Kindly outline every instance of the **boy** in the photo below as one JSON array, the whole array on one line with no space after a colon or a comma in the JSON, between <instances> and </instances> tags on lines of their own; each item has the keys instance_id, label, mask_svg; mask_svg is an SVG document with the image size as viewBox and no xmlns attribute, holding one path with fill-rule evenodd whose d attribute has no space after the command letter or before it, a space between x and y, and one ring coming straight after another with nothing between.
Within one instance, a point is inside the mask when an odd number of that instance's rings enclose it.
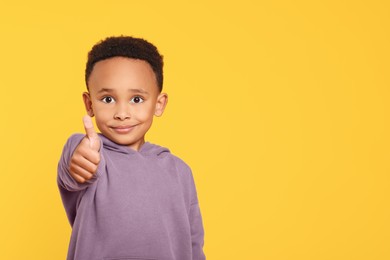
<instances>
[{"instance_id":1,"label":"boy","mask_svg":"<svg viewBox=\"0 0 390 260\"><path fill-rule=\"evenodd\" d=\"M88 55L85 78L88 92L83 93L83 100L88 115L83 118L86 135L78 134L72 135L65 145L58 167L58 185L67 216L72 227L72 232L67 259L93 260L98 259L104 260L125 259L193 260L204 259L203 246L204 231L194 182L190 168L181 160L170 153L168 149L145 141L145 134L151 126L154 116L162 116L168 99L167 94L161 92L163 84L163 60L156 47L143 39L122 36L107 38L94 46ZM96 134L90 117L95 117L96 125L102 134Z\"/></svg>"}]
</instances>

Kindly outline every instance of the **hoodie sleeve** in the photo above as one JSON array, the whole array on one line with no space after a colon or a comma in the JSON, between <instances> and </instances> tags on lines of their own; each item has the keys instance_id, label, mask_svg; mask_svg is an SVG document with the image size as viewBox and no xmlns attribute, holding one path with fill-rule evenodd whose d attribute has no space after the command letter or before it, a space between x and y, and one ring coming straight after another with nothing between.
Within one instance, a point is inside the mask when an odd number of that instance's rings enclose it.
<instances>
[{"instance_id":1,"label":"hoodie sleeve","mask_svg":"<svg viewBox=\"0 0 390 260\"><path fill-rule=\"evenodd\" d=\"M192 252L193 260L204 260L205 256L203 251L204 241L204 232L203 228L202 219L198 202L192 204L190 210L189 217L191 228L192 250Z\"/></svg>"},{"instance_id":2,"label":"hoodie sleeve","mask_svg":"<svg viewBox=\"0 0 390 260\"><path fill-rule=\"evenodd\" d=\"M203 251L204 241L204 232L203 223L196 191L195 184L191 173L191 189L192 193L191 204L189 214L189 218L191 229L192 251L192 260L204 260L205 256Z\"/></svg>"},{"instance_id":3,"label":"hoodie sleeve","mask_svg":"<svg viewBox=\"0 0 390 260\"><path fill-rule=\"evenodd\" d=\"M204 241L204 231L201 213L199 205L195 183L191 168L183 161L177 157L176 166L182 177L183 185L185 187L184 196L189 206L188 216L190 225L191 236L192 246L192 260L206 260L205 255L203 251Z\"/></svg>"},{"instance_id":4,"label":"hoodie sleeve","mask_svg":"<svg viewBox=\"0 0 390 260\"><path fill-rule=\"evenodd\" d=\"M69 220L72 226L74 221L76 213L76 209L79 201L81 197L84 193L86 189L95 182L102 173L105 168L105 162L104 158L101 153L101 160L98 167L97 173L91 179L84 183L79 183L70 175L69 168L69 164L74 151L85 135L81 134L73 134L67 141L64 147L58 164L57 175L57 182L62 200L64 206Z\"/></svg>"}]
</instances>

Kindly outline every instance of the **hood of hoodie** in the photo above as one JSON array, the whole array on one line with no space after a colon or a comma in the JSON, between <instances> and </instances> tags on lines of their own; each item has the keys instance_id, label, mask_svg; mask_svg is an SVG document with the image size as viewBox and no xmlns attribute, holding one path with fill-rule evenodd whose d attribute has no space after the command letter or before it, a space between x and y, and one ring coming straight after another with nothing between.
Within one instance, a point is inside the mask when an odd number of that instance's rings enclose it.
<instances>
[{"instance_id":1,"label":"hood of hoodie","mask_svg":"<svg viewBox=\"0 0 390 260\"><path fill-rule=\"evenodd\" d=\"M128 154L141 154L147 156L162 156L168 154L166 153L170 153L169 149L149 142L145 142L138 151L135 150L123 145L118 144L112 141L100 133L98 134L102 142L103 147L108 150L114 151L119 153Z\"/></svg>"}]
</instances>

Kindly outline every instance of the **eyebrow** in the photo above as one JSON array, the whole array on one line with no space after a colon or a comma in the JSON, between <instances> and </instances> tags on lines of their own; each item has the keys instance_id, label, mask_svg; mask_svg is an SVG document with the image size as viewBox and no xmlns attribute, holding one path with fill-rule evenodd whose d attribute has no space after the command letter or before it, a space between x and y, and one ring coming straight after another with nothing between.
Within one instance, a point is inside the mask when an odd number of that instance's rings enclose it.
<instances>
[{"instance_id":1,"label":"eyebrow","mask_svg":"<svg viewBox=\"0 0 390 260\"><path fill-rule=\"evenodd\" d=\"M128 90L130 92L145 94L150 94L145 90L137 88L133 88ZM110 93L115 92L115 90L110 88L103 88L99 90L98 93L106 92Z\"/></svg>"},{"instance_id":2,"label":"eyebrow","mask_svg":"<svg viewBox=\"0 0 390 260\"><path fill-rule=\"evenodd\" d=\"M130 92L132 92L144 94L149 94L146 90L142 89L135 88L137 89L129 89Z\"/></svg>"}]
</instances>

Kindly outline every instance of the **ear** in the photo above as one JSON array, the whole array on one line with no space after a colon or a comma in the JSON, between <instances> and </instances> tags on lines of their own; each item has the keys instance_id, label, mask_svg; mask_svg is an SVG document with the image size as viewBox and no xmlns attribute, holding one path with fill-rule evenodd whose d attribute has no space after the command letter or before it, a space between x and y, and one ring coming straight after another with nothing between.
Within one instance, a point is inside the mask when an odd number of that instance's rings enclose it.
<instances>
[{"instance_id":1,"label":"ear","mask_svg":"<svg viewBox=\"0 0 390 260\"><path fill-rule=\"evenodd\" d=\"M167 104L168 100L168 95L165 93L160 93L158 97L157 98L155 111L154 115L158 117L160 117L163 113Z\"/></svg>"},{"instance_id":2,"label":"ear","mask_svg":"<svg viewBox=\"0 0 390 260\"><path fill-rule=\"evenodd\" d=\"M91 95L87 92L84 92L82 96L83 96L83 100L85 105L86 111L89 116L92 117L94 116L94 114L92 106L92 102L90 96Z\"/></svg>"}]
</instances>

